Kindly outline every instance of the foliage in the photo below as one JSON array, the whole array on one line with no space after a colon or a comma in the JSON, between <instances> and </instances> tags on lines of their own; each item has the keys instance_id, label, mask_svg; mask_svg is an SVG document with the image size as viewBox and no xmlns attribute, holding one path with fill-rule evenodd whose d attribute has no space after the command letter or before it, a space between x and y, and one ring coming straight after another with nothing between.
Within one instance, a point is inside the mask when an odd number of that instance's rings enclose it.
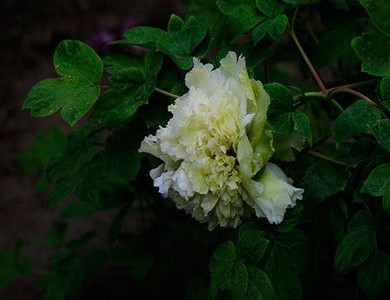
<instances>
[{"instance_id":1,"label":"foliage","mask_svg":"<svg viewBox=\"0 0 390 300\"><path fill-rule=\"evenodd\" d=\"M90 284L103 281L103 288L124 280L131 291L128 297L151 298L168 297L180 299L302 299L342 298L349 299L384 299L389 292L390 282L390 33L389 21L390 3L384 0L332 1L310 0L233 0L186 0L187 14L185 19L173 14L166 29L142 26L129 29L122 40L114 43L113 53L101 58L84 42L69 40L61 42L54 54L54 66L60 78L42 80L32 88L24 104L33 117L47 117L59 111L63 120L73 128L67 137L55 129L38 136L31 151L19 157L18 162L28 174L45 170L45 179L40 190L46 190L48 208L60 210L60 220L44 238L24 241L52 248L52 254L48 259L49 269L39 273L24 257L20 246L14 251L0 251L0 289L17 277L30 276L39 279L44 299L64 299L70 295L91 296ZM270 98L266 127L273 139L274 161L281 166L297 187L304 189L303 199L292 209L288 209L281 224L269 224L264 218L248 217L237 230L220 228L211 231L172 206L172 202L158 194L147 172L158 165L153 158L138 152L142 139L167 122L170 117L167 108L177 96L186 93L185 75L193 66L193 56L216 66L229 50L245 57L249 76L262 82ZM67 225L75 218L86 219L98 211L113 211L115 216L107 231L107 247L98 249L88 246L101 237L93 232L82 233L75 239L67 236ZM135 55L134 46L143 48L144 56Z\"/></svg>"}]
</instances>

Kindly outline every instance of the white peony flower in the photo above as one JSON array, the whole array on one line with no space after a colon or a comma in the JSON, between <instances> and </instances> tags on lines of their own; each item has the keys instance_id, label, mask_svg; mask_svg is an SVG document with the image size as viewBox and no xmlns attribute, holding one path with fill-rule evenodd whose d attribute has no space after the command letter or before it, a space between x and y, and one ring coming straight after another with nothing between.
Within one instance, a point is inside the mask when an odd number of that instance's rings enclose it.
<instances>
[{"instance_id":1,"label":"white peony flower","mask_svg":"<svg viewBox=\"0 0 390 300\"><path fill-rule=\"evenodd\" d=\"M291 182L277 166L268 162L273 153L271 131L266 128L266 120L267 110L270 100L261 83L248 77L244 58L238 56L230 51L225 58L221 60L219 68L215 69L209 64L204 65L194 58L194 67L186 76L186 84L189 90L186 94L177 99L168 109L173 115L166 126L159 128L154 136L150 135L143 140L139 151L149 153L161 159L163 163L149 173L162 195L173 199L179 209L183 209L202 222L209 222L210 230L218 225L236 227L244 216L249 216L254 213L259 217L265 217L272 223L282 222L286 208L294 206L297 199L301 199L303 190L292 187ZM261 169L263 172L258 181L252 179Z\"/></svg>"}]
</instances>

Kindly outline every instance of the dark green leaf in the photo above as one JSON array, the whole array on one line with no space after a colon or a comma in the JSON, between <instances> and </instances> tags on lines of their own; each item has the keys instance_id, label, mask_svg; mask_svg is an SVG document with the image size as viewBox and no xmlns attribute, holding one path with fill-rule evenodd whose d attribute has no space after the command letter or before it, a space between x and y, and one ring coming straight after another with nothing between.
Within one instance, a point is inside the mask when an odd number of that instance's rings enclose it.
<instances>
[{"instance_id":1,"label":"dark green leaf","mask_svg":"<svg viewBox=\"0 0 390 300\"><path fill-rule=\"evenodd\" d=\"M333 63L345 53L351 50L351 40L358 34L353 23L341 23L325 34L319 41L314 50L313 56L316 66L323 67Z\"/></svg>"},{"instance_id":2,"label":"dark green leaf","mask_svg":"<svg viewBox=\"0 0 390 300\"><path fill-rule=\"evenodd\" d=\"M19 165L26 174L31 174L40 170L44 168L52 157L61 155L65 148L66 142L66 137L64 133L59 129L55 127L51 127L47 132L40 134L35 135L34 146L24 153L19 156L17 160Z\"/></svg>"},{"instance_id":3,"label":"dark green leaf","mask_svg":"<svg viewBox=\"0 0 390 300\"><path fill-rule=\"evenodd\" d=\"M337 143L339 143L347 139L356 135L373 129L373 128L381 118L381 114L379 110L363 100L358 100L345 110L336 120L334 124L333 131L333 136Z\"/></svg>"},{"instance_id":4,"label":"dark green leaf","mask_svg":"<svg viewBox=\"0 0 390 300\"><path fill-rule=\"evenodd\" d=\"M361 210L352 216L347 228L349 232L350 231L357 227L362 226L374 226L374 221L370 213L366 210Z\"/></svg>"},{"instance_id":5,"label":"dark green leaf","mask_svg":"<svg viewBox=\"0 0 390 300\"><path fill-rule=\"evenodd\" d=\"M24 277L29 275L31 271L31 263L26 261L21 261L14 253L3 250L0 250L0 291L7 287L8 284L15 279L20 277Z\"/></svg>"},{"instance_id":6,"label":"dark green leaf","mask_svg":"<svg viewBox=\"0 0 390 300\"><path fill-rule=\"evenodd\" d=\"M263 39L268 31L269 24L272 22L269 20L267 20L261 23L253 29L252 34L253 40L255 45Z\"/></svg>"},{"instance_id":7,"label":"dark green leaf","mask_svg":"<svg viewBox=\"0 0 390 300\"><path fill-rule=\"evenodd\" d=\"M248 270L249 275L248 296L248 300L264 299L265 300L275 300L275 292L271 282L269 278L266 273L259 269L255 267L249 267Z\"/></svg>"},{"instance_id":8,"label":"dark green leaf","mask_svg":"<svg viewBox=\"0 0 390 300\"><path fill-rule=\"evenodd\" d=\"M116 73L110 80L112 84L111 88L105 92L95 108L92 118L110 127L115 127L129 120L141 105L146 104L155 87L155 78L146 77L146 76L142 70L133 68L124 69L120 74Z\"/></svg>"},{"instance_id":9,"label":"dark green leaf","mask_svg":"<svg viewBox=\"0 0 390 300\"><path fill-rule=\"evenodd\" d=\"M375 135L376 135L376 138L380 146L385 150L390 153L390 119L386 119L384 120L380 120L378 123L378 129Z\"/></svg>"},{"instance_id":10,"label":"dark green leaf","mask_svg":"<svg viewBox=\"0 0 390 300\"><path fill-rule=\"evenodd\" d=\"M368 193L374 196L381 196L384 194L385 190L389 188L390 186L390 163L386 163L388 164L384 164L377 167L370 173L368 177L365 181L360 191L360 192L364 193Z\"/></svg>"},{"instance_id":11,"label":"dark green leaf","mask_svg":"<svg viewBox=\"0 0 390 300\"><path fill-rule=\"evenodd\" d=\"M390 74L390 46L389 39L385 37L385 36L378 32L368 32L363 34L361 37L357 37L352 40L352 45L357 55L363 62L362 67L362 71L376 76L384 76Z\"/></svg>"},{"instance_id":12,"label":"dark green leaf","mask_svg":"<svg viewBox=\"0 0 390 300\"><path fill-rule=\"evenodd\" d=\"M279 41L286 30L288 22L288 20L286 16L284 15L278 15L278 16L271 20L271 21L268 26L268 32L271 38L276 41Z\"/></svg>"},{"instance_id":13,"label":"dark green leaf","mask_svg":"<svg viewBox=\"0 0 390 300\"><path fill-rule=\"evenodd\" d=\"M301 112L294 112L292 116L293 116L293 119L296 129L300 131L303 135L309 144L310 145L312 145L312 133L310 125L310 120L308 116L305 113Z\"/></svg>"},{"instance_id":14,"label":"dark green leaf","mask_svg":"<svg viewBox=\"0 0 390 300\"><path fill-rule=\"evenodd\" d=\"M103 72L103 64L101 60L94 50L85 44L78 41L67 40L60 43L55 52L54 57L54 62L57 73L62 78L54 79L47 79L40 82L31 89L24 104L24 109L31 109L31 115L35 117L44 117L49 116L61 109L61 115L65 121L72 126L87 113L98 98L100 94L100 82Z\"/></svg>"},{"instance_id":15,"label":"dark green leaf","mask_svg":"<svg viewBox=\"0 0 390 300\"><path fill-rule=\"evenodd\" d=\"M269 241L263 237L263 233L258 230L244 230L240 235L237 244L236 253L237 251L237 257L243 259L248 263L255 265L261 260L265 253L269 244Z\"/></svg>"},{"instance_id":16,"label":"dark green leaf","mask_svg":"<svg viewBox=\"0 0 390 300\"><path fill-rule=\"evenodd\" d=\"M301 299L302 290L301 285L292 261L292 253L290 249L284 245L276 242L273 246L269 257L266 266L265 270L269 277L273 285L277 299L288 299L295 300Z\"/></svg>"},{"instance_id":17,"label":"dark green leaf","mask_svg":"<svg viewBox=\"0 0 390 300\"><path fill-rule=\"evenodd\" d=\"M218 290L227 290L231 283L230 280L230 274L236 260L236 252L235 247L233 243L229 241L223 244L216 250L211 258L209 267L211 273L210 286L212 298L214 298Z\"/></svg>"},{"instance_id":18,"label":"dark green leaf","mask_svg":"<svg viewBox=\"0 0 390 300\"><path fill-rule=\"evenodd\" d=\"M83 257L81 261L81 266L84 274L97 274L97 273L102 271L105 263L106 261L107 256L105 252L101 250L96 249L90 251L85 255Z\"/></svg>"},{"instance_id":19,"label":"dark green leaf","mask_svg":"<svg viewBox=\"0 0 390 300\"><path fill-rule=\"evenodd\" d=\"M349 176L349 174L345 172L341 172L333 167L329 162L319 161L310 166L306 172L303 179L301 184L302 184L305 191L305 197L311 200L316 203L318 203L322 201L344 189L347 183Z\"/></svg>"},{"instance_id":20,"label":"dark green leaf","mask_svg":"<svg viewBox=\"0 0 390 300\"><path fill-rule=\"evenodd\" d=\"M231 284L229 290L230 293L232 297L232 299L234 299L241 300L239 299L245 300L248 284L248 271L246 265L241 261L236 261L232 269L231 274Z\"/></svg>"},{"instance_id":21,"label":"dark green leaf","mask_svg":"<svg viewBox=\"0 0 390 300\"><path fill-rule=\"evenodd\" d=\"M216 2L218 6L222 13L228 16L228 25L229 29L235 33L244 33L252 29L262 18L256 6L254 1L248 0L217 0Z\"/></svg>"},{"instance_id":22,"label":"dark green leaf","mask_svg":"<svg viewBox=\"0 0 390 300\"><path fill-rule=\"evenodd\" d=\"M108 236L108 241L110 245L114 244L121 230L123 224L128 214L130 207L131 206L127 204L118 212L113 221L109 229Z\"/></svg>"},{"instance_id":23,"label":"dark green leaf","mask_svg":"<svg viewBox=\"0 0 390 300\"><path fill-rule=\"evenodd\" d=\"M256 4L259 10L268 17L270 18L274 18L282 13L284 9L284 7L283 3L282 3L277 0L256 0Z\"/></svg>"},{"instance_id":24,"label":"dark green leaf","mask_svg":"<svg viewBox=\"0 0 390 300\"><path fill-rule=\"evenodd\" d=\"M357 278L357 281L365 296L369 299L378 299L382 295L386 299L386 292L388 292L390 284L390 255L383 251L377 250L375 254L367 261L360 267Z\"/></svg>"},{"instance_id":25,"label":"dark green leaf","mask_svg":"<svg viewBox=\"0 0 390 300\"><path fill-rule=\"evenodd\" d=\"M135 179L141 165L141 156L138 150L143 137L138 127L134 124L124 126L116 129L113 132L106 140L106 147L103 158L103 174L109 181L116 182L123 185L128 185L129 182Z\"/></svg>"},{"instance_id":26,"label":"dark green leaf","mask_svg":"<svg viewBox=\"0 0 390 300\"><path fill-rule=\"evenodd\" d=\"M56 224L51 228L50 229L45 239L45 241L49 243L51 245L57 245L63 242L66 236L67 232L67 224L62 222Z\"/></svg>"},{"instance_id":27,"label":"dark green leaf","mask_svg":"<svg viewBox=\"0 0 390 300\"><path fill-rule=\"evenodd\" d=\"M359 0L360 3L366 10L375 26L384 34L390 37L390 21L389 17L390 13L390 3L386 0Z\"/></svg>"},{"instance_id":28,"label":"dark green leaf","mask_svg":"<svg viewBox=\"0 0 390 300\"><path fill-rule=\"evenodd\" d=\"M335 268L338 273L343 274L347 273L355 266L359 265L365 261L373 252L375 247L376 240L375 239L375 228L371 226L363 225L364 226L353 227L347 235L343 238L341 242L338 246L336 250L335 261Z\"/></svg>"},{"instance_id":29,"label":"dark green leaf","mask_svg":"<svg viewBox=\"0 0 390 300\"><path fill-rule=\"evenodd\" d=\"M293 107L293 100L291 92L287 88L282 85L278 83L271 83L264 85L264 88L271 98L271 102L267 112L268 120L274 132L279 134L288 135L292 133L293 127L293 121L292 117Z\"/></svg>"},{"instance_id":30,"label":"dark green leaf","mask_svg":"<svg viewBox=\"0 0 390 300\"><path fill-rule=\"evenodd\" d=\"M380 85L380 93L382 98L386 101L390 101L390 75L388 75L381 80Z\"/></svg>"}]
</instances>

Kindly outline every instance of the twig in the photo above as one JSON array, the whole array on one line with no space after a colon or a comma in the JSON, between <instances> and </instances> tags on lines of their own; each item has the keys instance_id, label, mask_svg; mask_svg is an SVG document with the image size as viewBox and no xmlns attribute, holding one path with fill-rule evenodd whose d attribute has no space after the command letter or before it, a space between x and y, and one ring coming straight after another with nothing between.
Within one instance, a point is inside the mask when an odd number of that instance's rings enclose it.
<instances>
[{"instance_id":1,"label":"twig","mask_svg":"<svg viewBox=\"0 0 390 300\"><path fill-rule=\"evenodd\" d=\"M338 87L330 89L330 93L334 93L338 91L341 92L343 92L351 94L361 98L365 100L370 104L374 106L378 105L372 100L363 94L355 90L345 86L341 86L339 87Z\"/></svg>"},{"instance_id":2,"label":"twig","mask_svg":"<svg viewBox=\"0 0 390 300\"><path fill-rule=\"evenodd\" d=\"M324 95L328 95L328 91L320 77L311 62L304 50L297 37L295 33L292 29L291 30L290 28L289 33L295 43L303 58L309 68L311 73L320 89Z\"/></svg>"},{"instance_id":3,"label":"twig","mask_svg":"<svg viewBox=\"0 0 390 300\"><path fill-rule=\"evenodd\" d=\"M324 160L328 161L334 164L346 167L354 167L344 162L335 160L319 152L313 150L309 150L307 153L313 156L321 159Z\"/></svg>"},{"instance_id":4,"label":"twig","mask_svg":"<svg viewBox=\"0 0 390 300\"><path fill-rule=\"evenodd\" d=\"M155 91L170 97L175 98L179 98L180 96L174 94L169 92L156 87L155 86Z\"/></svg>"}]
</instances>

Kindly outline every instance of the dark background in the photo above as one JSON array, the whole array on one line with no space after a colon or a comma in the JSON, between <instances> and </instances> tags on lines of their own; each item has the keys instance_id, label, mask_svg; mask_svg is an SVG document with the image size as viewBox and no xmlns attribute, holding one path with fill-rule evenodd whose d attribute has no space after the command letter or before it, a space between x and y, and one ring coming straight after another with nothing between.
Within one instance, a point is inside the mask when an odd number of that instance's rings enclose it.
<instances>
[{"instance_id":1,"label":"dark background","mask_svg":"<svg viewBox=\"0 0 390 300\"><path fill-rule=\"evenodd\" d=\"M129 1L109 0L41 0L37 1L27 0L1 0L0 5L0 249L11 250L20 239L44 236L57 217L58 211L46 211L44 196L36 193L34 187L40 175L28 176L21 171L16 162L18 156L32 146L35 134L44 132L52 126L56 126L67 132L70 128L56 115L51 118L31 119L28 112L22 110L22 104L30 88L40 80L56 76L52 62L53 53L59 42L64 39L77 39L88 43L103 55L108 49L102 45L113 39L119 40L125 29L135 25L148 25L165 27L171 13L184 14L178 0L133 0ZM28 280L22 280L14 283L0 295L0 299L40 299L34 283ZM108 228L112 216L99 215L86 222L77 224L69 231L76 233L81 227ZM28 256L44 267L48 255L42 247L29 246L26 250Z\"/></svg>"}]
</instances>

